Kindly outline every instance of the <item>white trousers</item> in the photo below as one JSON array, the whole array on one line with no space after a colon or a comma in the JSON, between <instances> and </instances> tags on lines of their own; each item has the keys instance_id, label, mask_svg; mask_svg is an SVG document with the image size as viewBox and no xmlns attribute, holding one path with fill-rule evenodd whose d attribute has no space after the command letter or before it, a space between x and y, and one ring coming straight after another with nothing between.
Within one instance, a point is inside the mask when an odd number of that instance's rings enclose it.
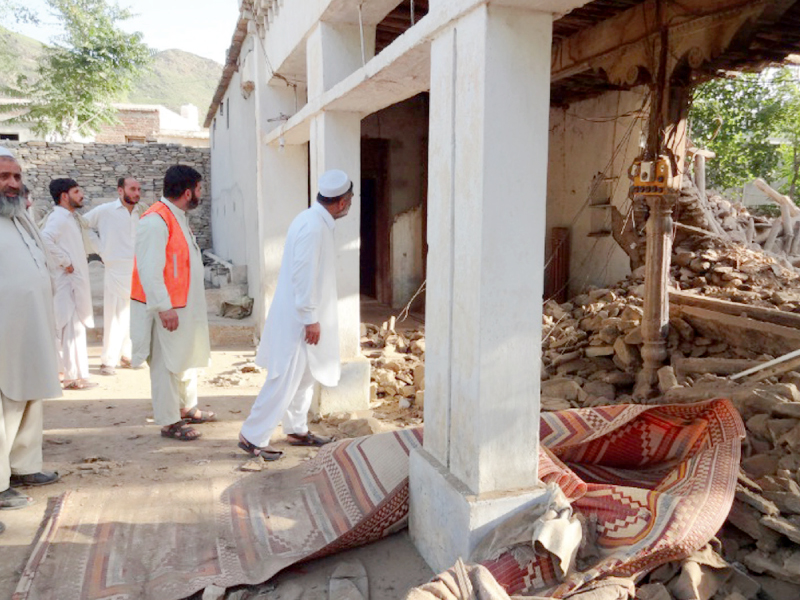
<instances>
[{"instance_id":1,"label":"white trousers","mask_svg":"<svg viewBox=\"0 0 800 600\"><path fill-rule=\"evenodd\" d=\"M81 379L87 379L89 375L88 353L87 346L86 328L74 312L71 318L58 334L59 354L65 382L69 382Z\"/></svg>"},{"instance_id":2,"label":"white trousers","mask_svg":"<svg viewBox=\"0 0 800 600\"><path fill-rule=\"evenodd\" d=\"M40 472L42 468L43 412L43 404L42 400L26 401L14 401L8 398L0 392L0 492L9 488L11 474L26 475Z\"/></svg>"},{"instance_id":3,"label":"white trousers","mask_svg":"<svg viewBox=\"0 0 800 600\"><path fill-rule=\"evenodd\" d=\"M273 432L283 418L283 434L304 434L308 432L307 416L313 399L313 388L314 380L309 367L305 343L301 343L295 352L284 373L273 379L268 379L257 396L250 413L241 429L242 436L251 443L260 447L268 446Z\"/></svg>"},{"instance_id":4,"label":"white trousers","mask_svg":"<svg viewBox=\"0 0 800 600\"><path fill-rule=\"evenodd\" d=\"M107 284L104 290L104 321L103 346L101 364L112 367L117 367L122 356L131 358L130 317L130 292L124 295L118 294Z\"/></svg>"},{"instance_id":5,"label":"white trousers","mask_svg":"<svg viewBox=\"0 0 800 600\"><path fill-rule=\"evenodd\" d=\"M197 406L197 369L191 369L178 373L173 373L167 369L164 359L163 351L157 333L153 330L151 338L151 351L148 363L150 368L151 388L151 395L155 422L161 426L171 425L181 420L180 409L189 409Z\"/></svg>"}]
</instances>

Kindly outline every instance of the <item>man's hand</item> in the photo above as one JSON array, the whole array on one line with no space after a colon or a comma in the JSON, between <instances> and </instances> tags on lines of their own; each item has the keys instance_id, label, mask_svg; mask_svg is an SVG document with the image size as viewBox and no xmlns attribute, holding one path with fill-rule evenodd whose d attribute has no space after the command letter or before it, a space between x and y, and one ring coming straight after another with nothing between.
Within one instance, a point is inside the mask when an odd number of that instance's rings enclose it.
<instances>
[{"instance_id":1,"label":"man's hand","mask_svg":"<svg viewBox=\"0 0 800 600\"><path fill-rule=\"evenodd\" d=\"M64 269L66 273L70 274L74 272L74 267L71 265L68 266L64 268Z\"/></svg>"},{"instance_id":2,"label":"man's hand","mask_svg":"<svg viewBox=\"0 0 800 600\"><path fill-rule=\"evenodd\" d=\"M178 328L179 320L177 312L173 309L169 309L169 310L158 313L162 324L164 328L168 331L174 331Z\"/></svg>"},{"instance_id":3,"label":"man's hand","mask_svg":"<svg viewBox=\"0 0 800 600\"><path fill-rule=\"evenodd\" d=\"M310 345L314 345L318 344L320 338L320 334L321 330L319 322L305 326L305 341Z\"/></svg>"}]
</instances>

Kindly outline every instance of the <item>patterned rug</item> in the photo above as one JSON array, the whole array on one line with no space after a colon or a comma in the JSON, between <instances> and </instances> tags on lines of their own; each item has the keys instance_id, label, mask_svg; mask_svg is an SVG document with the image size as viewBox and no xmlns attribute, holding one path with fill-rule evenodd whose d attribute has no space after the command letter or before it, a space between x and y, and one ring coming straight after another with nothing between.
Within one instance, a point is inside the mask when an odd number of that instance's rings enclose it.
<instances>
[{"instance_id":1,"label":"patterned rug","mask_svg":"<svg viewBox=\"0 0 800 600\"><path fill-rule=\"evenodd\" d=\"M205 487L163 484L156 487L63 495L51 509L12 600L179 600L213 584L225 587L263 582L290 565L375 541L406 526L408 510L408 454L421 444L422 432L419 428L349 440L325 446L313 460L293 469L245 477L234 484L208 482ZM720 527L731 505L738 471L739 441L745 429L730 402L719 400L692 406L619 406L544 413L542 417L540 463L540 478L561 485L577 512L595 520L600 557L590 568L563 583L555 581L553 565L544 558L523 565L509 553L486 566L511 593L551 591L556 597L598 577L634 573L683 556L702 546Z\"/></svg>"}]
</instances>

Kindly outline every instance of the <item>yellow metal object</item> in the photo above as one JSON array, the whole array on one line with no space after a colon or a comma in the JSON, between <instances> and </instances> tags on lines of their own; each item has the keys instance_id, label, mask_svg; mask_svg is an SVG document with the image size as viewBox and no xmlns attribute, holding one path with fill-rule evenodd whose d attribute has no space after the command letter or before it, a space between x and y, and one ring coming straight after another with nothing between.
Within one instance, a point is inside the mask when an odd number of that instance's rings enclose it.
<instances>
[{"instance_id":1,"label":"yellow metal object","mask_svg":"<svg viewBox=\"0 0 800 600\"><path fill-rule=\"evenodd\" d=\"M664 196L671 192L673 187L673 176L668 158L664 156L660 156L656 161L635 161L632 165L629 172L629 176L633 183L630 191L632 196Z\"/></svg>"}]
</instances>

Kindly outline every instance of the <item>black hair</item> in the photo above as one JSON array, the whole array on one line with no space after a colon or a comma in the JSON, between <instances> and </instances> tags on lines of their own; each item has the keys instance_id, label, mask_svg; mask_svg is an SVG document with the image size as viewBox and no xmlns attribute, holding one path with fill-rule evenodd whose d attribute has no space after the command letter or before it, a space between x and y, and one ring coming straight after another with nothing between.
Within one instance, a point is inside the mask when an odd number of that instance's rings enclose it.
<instances>
[{"instance_id":1,"label":"black hair","mask_svg":"<svg viewBox=\"0 0 800 600\"><path fill-rule=\"evenodd\" d=\"M67 193L72 189L80 186L74 179L68 178L59 178L51 181L49 185L49 190L55 204L60 204L61 193Z\"/></svg>"},{"instance_id":2,"label":"black hair","mask_svg":"<svg viewBox=\"0 0 800 600\"><path fill-rule=\"evenodd\" d=\"M202 179L202 175L198 171L191 167L186 165L174 165L169 168L166 173L164 178L163 193L164 197L171 199L175 199L181 196L187 190L193 190Z\"/></svg>"},{"instance_id":3,"label":"black hair","mask_svg":"<svg viewBox=\"0 0 800 600\"><path fill-rule=\"evenodd\" d=\"M118 180L117 184L117 188L124 188L125 186L125 182L128 177L126 176L124 177L120 177Z\"/></svg>"},{"instance_id":4,"label":"black hair","mask_svg":"<svg viewBox=\"0 0 800 600\"><path fill-rule=\"evenodd\" d=\"M352 181L348 190L344 193L338 196L334 197L328 197L324 196L319 193L317 195L317 201L326 206L334 204L341 200L349 194L353 192L354 186Z\"/></svg>"}]
</instances>

